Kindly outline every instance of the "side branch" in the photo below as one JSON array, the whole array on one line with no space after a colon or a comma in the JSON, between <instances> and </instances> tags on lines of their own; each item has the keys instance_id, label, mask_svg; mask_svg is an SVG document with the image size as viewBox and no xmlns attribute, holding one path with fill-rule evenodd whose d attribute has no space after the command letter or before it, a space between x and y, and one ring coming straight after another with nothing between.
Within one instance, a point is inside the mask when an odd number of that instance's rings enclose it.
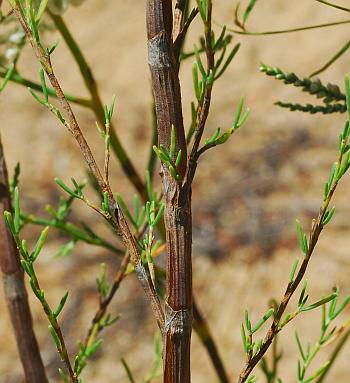
<instances>
[{"instance_id":1,"label":"side branch","mask_svg":"<svg viewBox=\"0 0 350 383\"><path fill-rule=\"evenodd\" d=\"M164 315L159 298L149 277L143 265L135 238L132 234L121 208L115 199L109 184L105 181L88 144L79 126L74 113L62 90L58 81L54 73L49 54L38 42L23 15L17 3L12 7L15 14L23 28L37 58L50 81L60 103L67 116L67 120L63 120L65 125L73 135L79 145L86 162L89 167L101 190L102 194L107 193L110 212L110 217L109 222L115 230L118 236L120 236L126 248L130 254L130 258L135 268L136 274L150 302L151 306L159 327L163 328Z\"/></svg>"},{"instance_id":2,"label":"side branch","mask_svg":"<svg viewBox=\"0 0 350 383\"><path fill-rule=\"evenodd\" d=\"M23 366L26 381L33 383L46 383L48 382L33 327L32 319L26 290L25 288L23 271L20 264L20 257L13 239L6 225L3 217L5 211L12 211L6 164L0 135L0 261L5 297L15 335L20 358Z\"/></svg>"}]
</instances>

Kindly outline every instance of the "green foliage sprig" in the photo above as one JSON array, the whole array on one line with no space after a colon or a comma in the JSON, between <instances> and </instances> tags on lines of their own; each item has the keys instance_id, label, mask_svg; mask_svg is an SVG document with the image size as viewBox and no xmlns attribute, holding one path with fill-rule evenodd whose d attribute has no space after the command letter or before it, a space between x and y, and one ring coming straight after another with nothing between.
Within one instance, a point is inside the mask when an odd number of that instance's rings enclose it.
<instances>
[{"instance_id":1,"label":"green foliage sprig","mask_svg":"<svg viewBox=\"0 0 350 383\"><path fill-rule=\"evenodd\" d=\"M158 157L166 167L177 182L181 182L181 175L178 169L181 161L182 156L182 152L181 148L177 153L175 153L176 143L175 129L172 125L171 131L170 148L168 149L162 144L158 147L154 145L153 148L154 151Z\"/></svg>"},{"instance_id":2,"label":"green foliage sprig","mask_svg":"<svg viewBox=\"0 0 350 383\"><path fill-rule=\"evenodd\" d=\"M345 101L346 97L341 91L338 85L329 83L325 86L319 79L307 77L302 79L292 72L285 72L279 68L275 67L271 67L265 64L261 64L260 71L279 80L283 81L284 84L300 87L302 91L310 94L323 101L325 105L320 106L311 104L303 105L295 103L276 102L276 105L289 109L292 111L299 111L311 113L311 114L318 113L328 114L337 112L344 113L346 109Z\"/></svg>"},{"instance_id":3,"label":"green foliage sprig","mask_svg":"<svg viewBox=\"0 0 350 383\"><path fill-rule=\"evenodd\" d=\"M341 113L345 113L347 109L345 104L328 104L323 106L321 105L316 105L308 104L304 105L296 103L292 103L277 101L275 105L288 109L291 111L298 111L313 114L319 113L326 114Z\"/></svg>"},{"instance_id":4,"label":"green foliage sprig","mask_svg":"<svg viewBox=\"0 0 350 383\"><path fill-rule=\"evenodd\" d=\"M255 355L253 349L245 346L253 344L252 342L243 341L244 346L249 351L246 366L242 371L239 380L240 383L246 382L257 363L260 362L269 348L278 332L285 327L285 325L301 313L313 310L328 303L334 308L338 297L337 291L309 305L306 305L308 298L306 293L307 283L304 284L299 297L298 306L294 313L283 316L291 298L304 278L309 262L316 246L320 235L325 226L329 223L334 214L335 208L330 206L331 200L340 181L347 172L350 167L349 139L350 131L350 80L346 76L345 81L346 102L348 114L346 123L340 136L338 148L338 158L336 162L332 167L330 174L325 186L322 202L317 218L313 219L310 232L308 237L303 231L300 223L297 223L297 229L300 246L304 256L300 266L298 260L294 261L288 284L282 300L277 306L272 324L261 344L258 342L259 347ZM349 301L347 297L340 307L342 310ZM249 317L246 321L246 327L249 332ZM326 367L324 367L316 377L323 373Z\"/></svg>"},{"instance_id":5,"label":"green foliage sprig","mask_svg":"<svg viewBox=\"0 0 350 383\"><path fill-rule=\"evenodd\" d=\"M323 374L323 373L329 365L330 361L327 361L308 378L306 376L308 370L311 363L322 348L331 341L335 339L340 334L336 326L332 326L333 322L346 307L350 301L350 296L346 297L337 309L337 303L339 292L337 288L334 293L334 297L327 302L322 302L322 317L320 333L317 341L312 348L309 342L307 346L308 347L304 348L297 332L295 334L299 352L301 358L298 362L298 366L297 370L298 374L298 383L309 383L314 381ZM327 303L328 303L328 309L327 310Z\"/></svg>"},{"instance_id":6,"label":"green foliage sprig","mask_svg":"<svg viewBox=\"0 0 350 383\"><path fill-rule=\"evenodd\" d=\"M78 378L74 372L70 360L61 329L58 322L58 318L64 308L68 295L68 291L63 295L56 309L52 309L46 298L44 291L41 287L35 269L34 265L44 246L48 233L48 227L43 229L32 251L29 251L26 240L20 240L20 232L22 228L20 204L19 198L18 187L14 188L14 213L6 211L4 214L7 225L14 239L21 256L21 264L24 271L27 274L31 288L34 294L40 302L47 318L49 322L48 329L53 339L59 354L66 367L68 375L60 369L60 374L66 380L70 377L71 382L78 383Z\"/></svg>"}]
</instances>

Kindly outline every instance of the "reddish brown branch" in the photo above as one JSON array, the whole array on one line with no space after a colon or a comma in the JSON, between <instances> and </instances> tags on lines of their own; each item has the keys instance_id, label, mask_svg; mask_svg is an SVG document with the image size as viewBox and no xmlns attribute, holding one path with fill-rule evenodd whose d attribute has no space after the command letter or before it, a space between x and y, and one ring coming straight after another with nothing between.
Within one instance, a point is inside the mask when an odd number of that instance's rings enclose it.
<instances>
[{"instance_id":1,"label":"reddish brown branch","mask_svg":"<svg viewBox=\"0 0 350 383\"><path fill-rule=\"evenodd\" d=\"M191 201L191 190L189 189L185 192L181 185L175 180L166 167L163 164L162 173L165 208L164 218L166 230L168 256L167 261L167 294L164 333L164 383L190 383L190 350L192 323L192 263L191 256L192 234ZM174 55L172 38L172 34L169 30L169 22L172 18L171 1L167 0L147 0L147 9L148 52L150 69L152 77L152 84L157 116L159 143L169 149L171 133L171 125L175 128L176 141L175 156L182 150L182 157L178 169L180 176L184 177L187 166L187 154L185 135L183 123L180 84L177 71L178 65Z\"/></svg>"},{"instance_id":2,"label":"reddish brown branch","mask_svg":"<svg viewBox=\"0 0 350 383\"><path fill-rule=\"evenodd\" d=\"M7 227L4 220L3 215L5 211L12 211L6 164L0 135L0 260L5 297L11 321L15 335L20 358L23 366L26 382L35 383L44 383L48 382L33 328L32 319L26 291L24 283L24 277L20 262L20 257L12 236Z\"/></svg>"},{"instance_id":3,"label":"reddish brown branch","mask_svg":"<svg viewBox=\"0 0 350 383\"><path fill-rule=\"evenodd\" d=\"M79 145L84 158L99 186L102 193L108 192L109 207L111 215L110 218L110 223L121 238L126 248L130 254L130 258L134 266L136 274L150 302L151 306L159 327L162 328L164 323L164 315L159 298L149 277L142 263L137 244L121 209L115 199L109 184L105 181L88 144L81 130L74 113L62 90L54 72L49 55L36 40L18 6L13 7L15 14L23 28L35 54L55 91L60 104L66 115L65 125L72 134Z\"/></svg>"}]
</instances>

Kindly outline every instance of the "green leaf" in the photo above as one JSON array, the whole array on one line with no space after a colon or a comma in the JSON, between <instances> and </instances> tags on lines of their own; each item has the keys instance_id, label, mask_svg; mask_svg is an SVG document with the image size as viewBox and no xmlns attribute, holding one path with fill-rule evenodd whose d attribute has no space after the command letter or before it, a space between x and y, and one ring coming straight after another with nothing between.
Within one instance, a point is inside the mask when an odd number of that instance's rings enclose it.
<instances>
[{"instance_id":1,"label":"green leaf","mask_svg":"<svg viewBox=\"0 0 350 383\"><path fill-rule=\"evenodd\" d=\"M103 199L102 208L105 213L109 214L109 200L108 193L106 190L103 194Z\"/></svg>"},{"instance_id":2,"label":"green leaf","mask_svg":"<svg viewBox=\"0 0 350 383\"><path fill-rule=\"evenodd\" d=\"M134 227L137 227L137 224L134 219L130 211L122 197L119 193L116 193L115 195L118 203L119 205L122 209L124 213L127 217L129 221L133 224Z\"/></svg>"},{"instance_id":3,"label":"green leaf","mask_svg":"<svg viewBox=\"0 0 350 383\"><path fill-rule=\"evenodd\" d=\"M170 145L169 156L171 160L174 158L175 152L176 143L175 128L173 124L171 127L171 136Z\"/></svg>"},{"instance_id":4,"label":"green leaf","mask_svg":"<svg viewBox=\"0 0 350 383\"><path fill-rule=\"evenodd\" d=\"M14 191L14 218L13 222L15 233L18 234L20 230L20 209L19 194L18 187L16 187Z\"/></svg>"},{"instance_id":5,"label":"green leaf","mask_svg":"<svg viewBox=\"0 0 350 383\"><path fill-rule=\"evenodd\" d=\"M346 101L348 116L348 120L350 120L350 81L348 76L345 76L345 85Z\"/></svg>"},{"instance_id":6,"label":"green leaf","mask_svg":"<svg viewBox=\"0 0 350 383\"><path fill-rule=\"evenodd\" d=\"M299 336L297 332L295 332L295 335L299 351L301 356L304 362L306 359L306 357L300 340Z\"/></svg>"},{"instance_id":7,"label":"green leaf","mask_svg":"<svg viewBox=\"0 0 350 383\"><path fill-rule=\"evenodd\" d=\"M196 63L194 63L192 69L193 82L194 86L195 94L197 100L200 101L202 96L202 92L198 77L198 64Z\"/></svg>"},{"instance_id":8,"label":"green leaf","mask_svg":"<svg viewBox=\"0 0 350 383\"><path fill-rule=\"evenodd\" d=\"M252 333L254 333L259 330L262 326L274 313L274 309L272 308L270 308L259 321L255 326L252 331Z\"/></svg>"},{"instance_id":9,"label":"green leaf","mask_svg":"<svg viewBox=\"0 0 350 383\"><path fill-rule=\"evenodd\" d=\"M12 214L8 211L5 211L4 214L5 221L12 235L15 236L16 234L16 232L14 226Z\"/></svg>"},{"instance_id":10,"label":"green leaf","mask_svg":"<svg viewBox=\"0 0 350 383\"><path fill-rule=\"evenodd\" d=\"M75 192L71 189L59 178L55 178L55 183L61 187L64 191L73 197L78 199L82 199L82 196L79 194Z\"/></svg>"},{"instance_id":11,"label":"green leaf","mask_svg":"<svg viewBox=\"0 0 350 383\"><path fill-rule=\"evenodd\" d=\"M335 211L335 207L333 207L329 210L327 210L324 216L322 223L323 226L327 225L331 220L333 216Z\"/></svg>"},{"instance_id":12,"label":"green leaf","mask_svg":"<svg viewBox=\"0 0 350 383\"><path fill-rule=\"evenodd\" d=\"M57 318L61 312L65 304L68 297L68 290L63 296L61 299L61 300L57 308L54 313L54 316Z\"/></svg>"},{"instance_id":13,"label":"green leaf","mask_svg":"<svg viewBox=\"0 0 350 383\"><path fill-rule=\"evenodd\" d=\"M256 4L257 0L250 0L250 1L244 13L243 18L243 23L245 24L247 21L250 15Z\"/></svg>"},{"instance_id":14,"label":"green leaf","mask_svg":"<svg viewBox=\"0 0 350 383\"><path fill-rule=\"evenodd\" d=\"M32 261L33 262L34 262L40 253L43 247L46 240L48 234L49 226L46 226L41 233L39 238L36 244L30 257Z\"/></svg>"},{"instance_id":15,"label":"green leaf","mask_svg":"<svg viewBox=\"0 0 350 383\"><path fill-rule=\"evenodd\" d=\"M37 13L35 19L35 20L38 25L45 11L47 6L48 0L41 0Z\"/></svg>"},{"instance_id":16,"label":"green leaf","mask_svg":"<svg viewBox=\"0 0 350 383\"><path fill-rule=\"evenodd\" d=\"M55 343L56 347L59 352L62 350L62 346L59 338L55 330L51 324L48 327L50 333Z\"/></svg>"},{"instance_id":17,"label":"green leaf","mask_svg":"<svg viewBox=\"0 0 350 383\"><path fill-rule=\"evenodd\" d=\"M299 258L296 258L294 261L291 273L290 274L290 282L292 283L294 280L295 275L297 267L299 263Z\"/></svg>"},{"instance_id":18,"label":"green leaf","mask_svg":"<svg viewBox=\"0 0 350 383\"><path fill-rule=\"evenodd\" d=\"M333 300L338 296L337 293L334 293L312 304L305 307L301 307L299 310L300 312L304 312L312 310L325 304Z\"/></svg>"},{"instance_id":19,"label":"green leaf","mask_svg":"<svg viewBox=\"0 0 350 383\"><path fill-rule=\"evenodd\" d=\"M178 152L175 162L176 167L178 167L181 161L182 156L182 152L181 148Z\"/></svg>"},{"instance_id":20,"label":"green leaf","mask_svg":"<svg viewBox=\"0 0 350 383\"><path fill-rule=\"evenodd\" d=\"M13 63L11 63L7 71L3 81L1 85L0 83L0 94L3 91L10 80L12 75L14 72L15 68L15 64Z\"/></svg>"},{"instance_id":21,"label":"green leaf","mask_svg":"<svg viewBox=\"0 0 350 383\"><path fill-rule=\"evenodd\" d=\"M65 257L69 255L73 250L75 246L77 240L73 239L71 240L59 248L59 249L55 254L54 256L57 257Z\"/></svg>"},{"instance_id":22,"label":"green leaf","mask_svg":"<svg viewBox=\"0 0 350 383\"><path fill-rule=\"evenodd\" d=\"M252 333L251 320L250 322L248 310L245 310L245 321L246 327L249 333Z\"/></svg>"},{"instance_id":23,"label":"green leaf","mask_svg":"<svg viewBox=\"0 0 350 383\"><path fill-rule=\"evenodd\" d=\"M215 80L216 80L222 76L225 72L238 52L240 48L240 42L233 47L233 48L225 62L220 70L218 74L215 75ZM218 70L218 67L217 68Z\"/></svg>"},{"instance_id":24,"label":"green leaf","mask_svg":"<svg viewBox=\"0 0 350 383\"><path fill-rule=\"evenodd\" d=\"M159 208L158 212L155 218L152 223L153 228L155 225L156 227L159 222L164 212L164 204L161 204Z\"/></svg>"},{"instance_id":25,"label":"green leaf","mask_svg":"<svg viewBox=\"0 0 350 383\"><path fill-rule=\"evenodd\" d=\"M48 91L45 78L45 73L43 69L41 68L39 71L39 75L41 83L43 93L44 97L46 103L48 103Z\"/></svg>"}]
</instances>

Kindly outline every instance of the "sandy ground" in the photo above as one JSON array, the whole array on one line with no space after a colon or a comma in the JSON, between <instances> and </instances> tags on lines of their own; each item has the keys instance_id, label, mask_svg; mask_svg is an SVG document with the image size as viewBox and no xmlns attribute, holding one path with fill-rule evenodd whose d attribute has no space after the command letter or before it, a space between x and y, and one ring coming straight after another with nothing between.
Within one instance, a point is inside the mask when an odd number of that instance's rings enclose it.
<instances>
[{"instance_id":1,"label":"sandy ground","mask_svg":"<svg viewBox=\"0 0 350 383\"><path fill-rule=\"evenodd\" d=\"M279 298L284 290L294 258L299 253L294 225L297 216L307 228L317 212L322 196L323 185L336 154L337 139L345 116L313 116L287 112L272 105L275 100L309 101L299 92L263 75L257 70L261 61L305 76L321 65L345 43L347 25L333 28L271 37L234 37L243 44L234 64L216 85L207 136L218 126L229 127L240 96L244 96L252 111L249 122L229 143L210 152L202 159L194 189L194 290L201 307L207 318L233 382L244 364L240 335L240 326L245 308L249 308L253 320L263 313L271 296ZM104 99L108 102L113 94L117 94L116 126L123 143L132 154L133 160L142 169L148 155L151 130L149 75L147 64L144 13L144 1L90 0L82 8L69 10L66 15L67 22L83 49L93 69ZM0 99L1 129L10 170L20 160L22 167L21 186L22 204L27 212L44 214L44 204L57 201L58 191L53 182L54 177L82 179L85 170L80 153L68 134L47 111L40 107L22 87L11 84ZM128 382L119 359L126 357L139 382L152 363L152 341L156 328L139 286L133 276L125 281L111 307L112 312L122 314L120 321L104 333L104 346L84 372L84 382ZM112 273L118 262L111 255L98 249L79 244L71 256L60 261L52 256L64 239L51 232L50 240L39 262L38 272L50 301L57 302L66 289L71 290L70 299L63 315L63 327L72 355L76 350L76 341L83 337L97 304L94 283L101 260L108 262ZM350 180L345 179L335 197L337 210L333 223L322 235L308 273L310 293L313 298L327 294L336 283L344 295L350 293L348 271L350 266L349 247L349 200ZM255 30L267 30L315 24L346 19L347 14L311 1L261 0L250 22ZM305 340L316 341L321 315L307 313L280 336L284 355L279 374L287 382L296 382L297 356L294 333L296 327ZM21 383L21 370L2 295L0 297L0 383ZM63 42L52 59L65 90L80 95L87 95L79 74ZM37 302L31 298L36 329L50 376L54 382L59 361L47 330L47 323ZM216 378L205 352L194 334L193 339L193 382L217 382ZM75 107L80 122L99 159L103 159L103 149L93 125L94 117L89 111ZM350 375L348 357L350 344L341 355L327 382L348 382ZM189 59L181 71L185 118L188 126L189 104L193 97ZM233 26L234 2L230 0L215 1L215 21ZM130 201L133 191L122 175L119 165L112 160L112 185ZM342 78L349 68L346 56L321 76L324 80L342 84ZM27 48L20 61L23 75L35 78L38 66ZM77 202L73 216L76 221L85 219L100 231L101 224L90 211L80 208ZM188 40L189 48L201 29L197 20ZM324 361L330 348L312 366L313 370ZM47 39L54 41L57 36L49 35Z\"/></svg>"}]
</instances>

